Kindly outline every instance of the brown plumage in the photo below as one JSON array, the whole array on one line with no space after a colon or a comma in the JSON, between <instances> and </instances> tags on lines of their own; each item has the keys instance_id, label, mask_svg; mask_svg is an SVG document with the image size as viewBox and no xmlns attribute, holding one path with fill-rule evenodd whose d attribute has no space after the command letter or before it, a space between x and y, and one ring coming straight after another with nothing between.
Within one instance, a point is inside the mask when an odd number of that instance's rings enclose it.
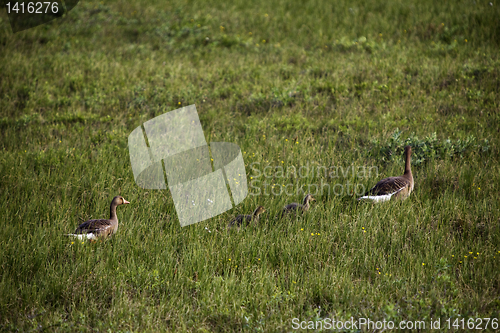
<instances>
[{"instance_id":1,"label":"brown plumage","mask_svg":"<svg viewBox=\"0 0 500 333\"><path fill-rule=\"evenodd\" d=\"M130 203L121 196L115 196L112 201L110 207L110 219L95 219L84 222L77 227L74 233L68 235L76 237L80 239L89 239L94 240L100 237L108 237L112 235L117 232L118 226L118 221L116 211L118 205L126 204Z\"/></svg>"},{"instance_id":2,"label":"brown plumage","mask_svg":"<svg viewBox=\"0 0 500 333\"><path fill-rule=\"evenodd\" d=\"M372 200L376 202L389 200L393 197L401 199L404 199L408 197L414 188L414 182L411 170L411 146L405 146L405 170L403 176L393 177L389 177L381 180L363 196L357 200L366 199Z\"/></svg>"},{"instance_id":3,"label":"brown plumage","mask_svg":"<svg viewBox=\"0 0 500 333\"><path fill-rule=\"evenodd\" d=\"M299 211L299 210L303 212L307 211L310 207L310 202L315 201L316 201L314 197L310 194L307 194L303 200L303 204L296 203L292 203L285 206L282 211L281 217L282 217L291 212L295 212Z\"/></svg>"},{"instance_id":4,"label":"brown plumage","mask_svg":"<svg viewBox=\"0 0 500 333\"><path fill-rule=\"evenodd\" d=\"M259 219L259 215L264 212L265 212L265 208L262 206L258 206L252 214L253 215L239 215L230 221L228 225L228 228L232 228L234 226L241 227L244 221L248 226L249 222L253 220L254 224L258 224L257 223Z\"/></svg>"}]
</instances>

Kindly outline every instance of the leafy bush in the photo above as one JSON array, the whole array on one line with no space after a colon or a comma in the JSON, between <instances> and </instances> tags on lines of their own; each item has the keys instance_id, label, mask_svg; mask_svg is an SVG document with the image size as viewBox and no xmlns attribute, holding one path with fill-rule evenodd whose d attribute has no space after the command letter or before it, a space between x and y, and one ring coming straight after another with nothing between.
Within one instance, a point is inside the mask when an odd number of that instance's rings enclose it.
<instances>
[{"instance_id":1,"label":"leafy bush","mask_svg":"<svg viewBox=\"0 0 500 333\"><path fill-rule=\"evenodd\" d=\"M409 144L412 148L412 165L418 165L428 160L450 158L457 156L463 158L466 154L474 151L481 153L489 150L489 141L486 139L479 141L471 134L464 139L459 139L455 141L448 139L440 141L437 137L436 132L420 140L415 133L411 133L405 140L402 136L403 131L397 128L391 136L386 140L382 142L378 140L371 141L374 146L371 155L379 157L384 161L390 161L399 160L405 146Z\"/></svg>"}]
</instances>

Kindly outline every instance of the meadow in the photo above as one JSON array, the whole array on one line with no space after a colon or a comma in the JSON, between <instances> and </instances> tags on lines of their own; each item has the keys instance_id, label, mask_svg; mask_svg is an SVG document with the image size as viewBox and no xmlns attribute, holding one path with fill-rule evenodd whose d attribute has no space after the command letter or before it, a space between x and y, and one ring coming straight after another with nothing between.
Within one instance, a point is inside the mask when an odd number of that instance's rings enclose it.
<instances>
[{"instance_id":1,"label":"meadow","mask_svg":"<svg viewBox=\"0 0 500 333\"><path fill-rule=\"evenodd\" d=\"M314 323L331 317L340 320L368 318L374 321L426 321L441 319L441 331L463 331L461 320L488 318L500 320L500 134L500 22L499 1L317 1L152 1L81 1L71 12L45 25L13 34L5 9L0 12L0 331L108 332L294 332L293 318ZM214 218L181 228L169 190L144 190L135 185L128 152L128 136L133 129L155 116L195 103L207 142L231 142L240 145L246 167L249 195L240 205ZM375 204L358 202L354 185L368 189L382 178L403 174L403 147L409 143L413 149L412 162L415 190L407 200ZM119 230L112 239L95 243L79 242L64 236L88 218L107 218L110 200L120 194L132 204L118 207ZM332 190L315 193L316 201L306 214L283 220L274 217L286 203L301 201L305 193L282 191L290 183L294 189L313 184L328 184ZM237 214L250 214L258 204L267 208L258 225L227 231L227 222ZM335 177L316 172L299 175L286 171L292 167L337 168ZM382 330L360 328L341 330L353 332ZM375 172L349 172L366 168ZM448 319L457 326L444 326Z\"/></svg>"}]
</instances>

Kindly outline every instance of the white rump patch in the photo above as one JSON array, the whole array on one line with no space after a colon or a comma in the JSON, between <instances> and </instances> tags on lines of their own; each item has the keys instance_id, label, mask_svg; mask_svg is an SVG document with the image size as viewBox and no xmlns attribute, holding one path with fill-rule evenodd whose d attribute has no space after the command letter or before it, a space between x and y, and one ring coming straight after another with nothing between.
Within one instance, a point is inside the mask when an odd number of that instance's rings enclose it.
<instances>
[{"instance_id":1,"label":"white rump patch","mask_svg":"<svg viewBox=\"0 0 500 333\"><path fill-rule=\"evenodd\" d=\"M358 200L366 199L367 200L371 200L375 202L380 202L389 201L393 194L386 194L388 195L370 196L364 196L359 198Z\"/></svg>"},{"instance_id":2,"label":"white rump patch","mask_svg":"<svg viewBox=\"0 0 500 333\"><path fill-rule=\"evenodd\" d=\"M97 236L95 234L91 233L87 233L85 234L67 234L67 236L70 236L75 237L81 240L87 239L92 240L96 240L97 238Z\"/></svg>"},{"instance_id":3,"label":"white rump patch","mask_svg":"<svg viewBox=\"0 0 500 333\"><path fill-rule=\"evenodd\" d=\"M382 202L389 201L393 195L398 193L399 192L404 189L404 187L392 193L384 195L365 196L358 198L358 200L360 200L364 199L371 200L375 202Z\"/></svg>"}]
</instances>

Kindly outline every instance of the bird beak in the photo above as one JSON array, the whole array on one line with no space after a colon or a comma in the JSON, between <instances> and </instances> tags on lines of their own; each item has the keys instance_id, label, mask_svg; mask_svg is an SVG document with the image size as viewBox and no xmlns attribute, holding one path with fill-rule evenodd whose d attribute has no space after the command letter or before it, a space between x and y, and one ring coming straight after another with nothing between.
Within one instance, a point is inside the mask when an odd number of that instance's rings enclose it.
<instances>
[{"instance_id":1,"label":"bird beak","mask_svg":"<svg viewBox=\"0 0 500 333\"><path fill-rule=\"evenodd\" d=\"M122 200L124 200L124 204L130 204L130 202L124 199Z\"/></svg>"}]
</instances>

